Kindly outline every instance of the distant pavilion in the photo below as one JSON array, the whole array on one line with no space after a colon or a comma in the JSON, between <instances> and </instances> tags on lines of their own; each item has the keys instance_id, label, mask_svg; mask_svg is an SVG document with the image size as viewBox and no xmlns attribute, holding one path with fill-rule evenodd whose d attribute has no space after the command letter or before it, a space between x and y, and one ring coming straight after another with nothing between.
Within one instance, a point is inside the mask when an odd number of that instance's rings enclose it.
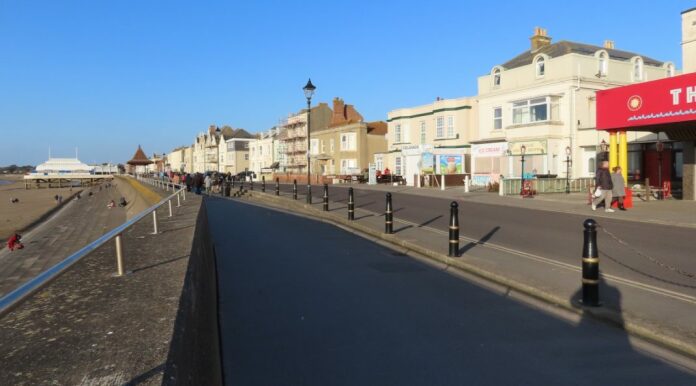
<instances>
[{"instance_id":1,"label":"distant pavilion","mask_svg":"<svg viewBox=\"0 0 696 386\"><path fill-rule=\"evenodd\" d=\"M147 171L147 166L153 163L152 161L148 159L140 145L138 145L138 148L135 153L131 160L127 161L128 168L128 172L134 174L145 174Z\"/></svg>"},{"instance_id":2,"label":"distant pavilion","mask_svg":"<svg viewBox=\"0 0 696 386\"><path fill-rule=\"evenodd\" d=\"M76 158L50 158L45 162L38 165L34 171L24 176L25 185L25 189L34 188L58 188L76 186L91 186L102 182L106 180L111 181L114 177L110 175L95 175L93 168L82 162Z\"/></svg>"}]
</instances>

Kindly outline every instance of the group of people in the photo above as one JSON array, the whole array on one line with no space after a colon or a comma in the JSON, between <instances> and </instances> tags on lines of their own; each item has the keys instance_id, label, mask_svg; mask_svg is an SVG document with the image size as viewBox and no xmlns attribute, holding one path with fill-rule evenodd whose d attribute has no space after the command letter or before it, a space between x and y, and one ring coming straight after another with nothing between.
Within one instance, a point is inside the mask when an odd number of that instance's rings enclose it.
<instances>
[{"instance_id":1,"label":"group of people","mask_svg":"<svg viewBox=\"0 0 696 386\"><path fill-rule=\"evenodd\" d=\"M602 200L604 203L605 212L615 212L612 208L613 203L617 201L617 206L620 210L625 211L624 201L625 193L625 183L622 173L622 169L618 166L614 167L610 174L608 161L602 161L595 175L595 181L596 189L594 194L594 198L591 203L592 210L595 211Z\"/></svg>"},{"instance_id":2,"label":"group of people","mask_svg":"<svg viewBox=\"0 0 696 386\"><path fill-rule=\"evenodd\" d=\"M61 195L54 195L54 199L56 203L57 204L61 204L63 200L63 196Z\"/></svg>"}]
</instances>

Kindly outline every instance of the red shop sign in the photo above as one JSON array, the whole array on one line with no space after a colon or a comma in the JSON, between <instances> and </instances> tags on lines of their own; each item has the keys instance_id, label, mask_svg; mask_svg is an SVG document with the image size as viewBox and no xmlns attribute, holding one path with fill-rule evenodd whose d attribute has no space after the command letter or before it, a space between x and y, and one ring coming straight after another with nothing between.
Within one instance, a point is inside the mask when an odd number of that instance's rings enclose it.
<instances>
[{"instance_id":1,"label":"red shop sign","mask_svg":"<svg viewBox=\"0 0 696 386\"><path fill-rule=\"evenodd\" d=\"M596 95L597 117L596 126L598 130L606 130L646 126L660 125L690 121L696 121L696 72L688 74L647 82L605 90L597 91Z\"/></svg>"}]
</instances>

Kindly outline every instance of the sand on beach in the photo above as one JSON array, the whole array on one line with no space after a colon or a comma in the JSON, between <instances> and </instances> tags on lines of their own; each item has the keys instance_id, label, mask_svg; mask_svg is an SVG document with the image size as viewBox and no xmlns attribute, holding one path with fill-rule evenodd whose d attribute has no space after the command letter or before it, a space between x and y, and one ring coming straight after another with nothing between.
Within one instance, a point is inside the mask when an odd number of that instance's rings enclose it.
<instances>
[{"instance_id":1,"label":"sand on beach","mask_svg":"<svg viewBox=\"0 0 696 386\"><path fill-rule=\"evenodd\" d=\"M11 184L0 184L0 241L3 245L15 229L21 231L56 207L55 195L62 195L65 200L74 193L83 188L73 188L72 193L69 188L33 189L25 189L23 179L23 175L18 175L0 174L0 179L4 180L15 181ZM18 198L20 203L11 203L11 198Z\"/></svg>"}]
</instances>

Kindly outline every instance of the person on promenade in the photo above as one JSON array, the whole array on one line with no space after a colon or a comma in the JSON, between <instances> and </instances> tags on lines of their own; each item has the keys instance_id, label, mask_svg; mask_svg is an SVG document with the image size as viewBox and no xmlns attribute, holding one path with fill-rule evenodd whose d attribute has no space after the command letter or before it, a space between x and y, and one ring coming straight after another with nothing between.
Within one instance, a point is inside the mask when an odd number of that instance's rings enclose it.
<instances>
[{"instance_id":1,"label":"person on promenade","mask_svg":"<svg viewBox=\"0 0 696 386\"><path fill-rule=\"evenodd\" d=\"M621 167L617 166L613 168L613 173L611 174L611 178L613 186L612 191L612 206L614 201L618 201L618 208L623 211L626 210L624 206L625 189L625 185L622 173Z\"/></svg>"},{"instance_id":2,"label":"person on promenade","mask_svg":"<svg viewBox=\"0 0 696 386\"><path fill-rule=\"evenodd\" d=\"M196 173L193 179L193 184L195 192L195 194L200 195L203 184L203 175L200 173Z\"/></svg>"},{"instance_id":3,"label":"person on promenade","mask_svg":"<svg viewBox=\"0 0 696 386\"><path fill-rule=\"evenodd\" d=\"M119 207L125 207L127 205L127 201L126 201L125 197L121 196L119 202Z\"/></svg>"},{"instance_id":4,"label":"person on promenade","mask_svg":"<svg viewBox=\"0 0 696 386\"><path fill-rule=\"evenodd\" d=\"M595 198L591 203L592 211L596 210L598 204L603 200L605 204L605 212L615 212L611 209L612 195L612 187L613 189L612 179L609 170L609 161L602 161L599 168L597 169L595 179L595 187L596 185Z\"/></svg>"},{"instance_id":5,"label":"person on promenade","mask_svg":"<svg viewBox=\"0 0 696 386\"><path fill-rule=\"evenodd\" d=\"M187 173L188 174L184 175L184 182L186 186L187 192L191 192L192 183L192 179L191 175Z\"/></svg>"},{"instance_id":6,"label":"person on promenade","mask_svg":"<svg viewBox=\"0 0 696 386\"><path fill-rule=\"evenodd\" d=\"M111 201L107 204L107 208L110 209L114 208L115 207L115 203L114 200L109 200Z\"/></svg>"},{"instance_id":7,"label":"person on promenade","mask_svg":"<svg viewBox=\"0 0 696 386\"><path fill-rule=\"evenodd\" d=\"M204 182L205 184L205 190L206 194L210 195L211 194L211 190L212 180L209 174L206 174Z\"/></svg>"},{"instance_id":8,"label":"person on promenade","mask_svg":"<svg viewBox=\"0 0 696 386\"><path fill-rule=\"evenodd\" d=\"M8 238L7 244L9 251L13 251L17 249L23 249L24 247L22 243L21 242L21 235L16 231L15 230L9 239Z\"/></svg>"}]
</instances>

